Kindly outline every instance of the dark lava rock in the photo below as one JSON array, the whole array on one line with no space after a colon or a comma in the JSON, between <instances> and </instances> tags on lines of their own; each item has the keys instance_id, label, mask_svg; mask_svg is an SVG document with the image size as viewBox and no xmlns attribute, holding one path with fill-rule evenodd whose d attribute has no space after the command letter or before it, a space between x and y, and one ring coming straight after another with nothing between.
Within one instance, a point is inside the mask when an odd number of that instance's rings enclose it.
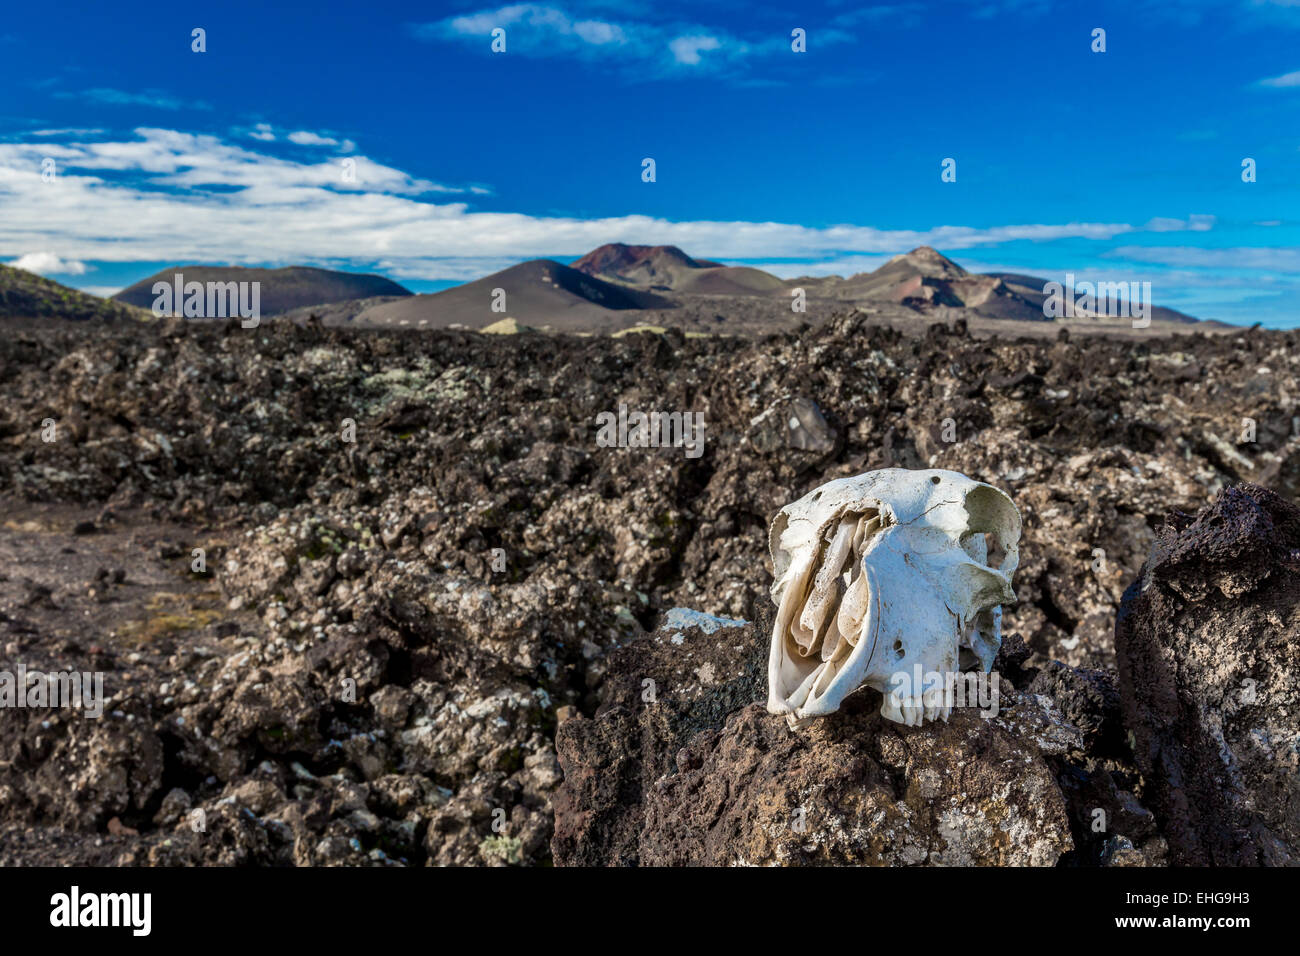
<instances>
[{"instance_id":1,"label":"dark lava rock","mask_svg":"<svg viewBox=\"0 0 1300 956\"><path fill-rule=\"evenodd\" d=\"M593 720L577 717L559 725L557 748L565 779L555 795L554 861L562 865L1053 865L1073 847L1066 805L1047 757L1080 750L1082 737L1044 698L1004 688L996 716L959 708L950 720L910 729L879 717L880 695L868 690L851 695L842 711L797 733L782 718L765 713L767 622L713 632L666 627L631 642L611 656L607 698Z\"/></svg>"},{"instance_id":2,"label":"dark lava rock","mask_svg":"<svg viewBox=\"0 0 1300 956\"><path fill-rule=\"evenodd\" d=\"M819 406L807 397L797 397L777 403L753 421L752 441L755 449L765 455L794 450L811 453L816 456L824 456L834 451L837 443L836 433L827 422Z\"/></svg>"},{"instance_id":3,"label":"dark lava rock","mask_svg":"<svg viewBox=\"0 0 1300 956\"><path fill-rule=\"evenodd\" d=\"M704 766L735 772L722 747L765 760L753 747L786 748L787 768L846 758L824 773L835 787L890 787L915 817L890 846L898 859L1047 859L1061 853L1055 796L1036 802L1047 816L1029 825L991 798L1014 847L965 851L941 835L997 777L996 756L1035 748L1005 728L1012 715L1040 713L1079 727L1061 753L1023 754L1034 787L1044 764L1057 776L1078 863L1159 862L1146 788L1113 732L1114 615L1168 508L1192 512L1243 477L1294 490L1300 426L1289 383L1300 379L1300 331L1112 338L1079 331L1070 342L983 330L910 337L861 310L791 329L787 304L781 332L755 337L486 335L460 330L359 330L273 321L248 331L235 322L59 323L17 327L0 338L0 641L6 664L105 671L106 716L32 722L32 711L0 714L0 863L547 864L551 858L557 724L570 770L556 843L563 861L724 857L683 830L680 790ZM959 716L930 732L880 726L869 692L838 718L859 735L837 743L833 722L798 738L749 704L761 702L769 566L766 523L777 509L826 481L888 466L950 468L1008 490L1025 518L1015 604L1004 612L1006 708L994 721ZM619 407L701 413L707 423L705 453L598 446L596 417ZM643 636L665 610L682 605L759 622L755 633L683 631L682 646ZM941 764L917 743L920 733L981 776L959 794L937 784L934 814L908 789ZM773 806L806 808L807 834L827 833L835 807L796 793ZM749 802L769 794L734 778L734 820L761 818ZM736 858L805 858L764 844L752 829ZM870 845L850 839L816 859L874 859ZM56 419L58 441L43 441L40 422Z\"/></svg>"},{"instance_id":4,"label":"dark lava rock","mask_svg":"<svg viewBox=\"0 0 1300 956\"><path fill-rule=\"evenodd\" d=\"M1049 695L1064 716L1083 733L1085 745L1090 754L1111 756L1122 750L1124 737L1120 712L1120 702L1114 674L1101 670L1072 668L1058 661L1048 661L1036 674L1028 687L1029 693Z\"/></svg>"},{"instance_id":5,"label":"dark lava rock","mask_svg":"<svg viewBox=\"0 0 1300 956\"><path fill-rule=\"evenodd\" d=\"M664 627L611 653L602 702L594 720L576 716L558 726L556 740L564 782L555 795L557 827L552 847L556 862L572 865L630 865L638 863L644 813L641 794L676 765L677 754L698 732L722 726L728 714L757 700L766 680L766 646L758 639L762 626L722 627L710 634L699 628Z\"/></svg>"},{"instance_id":6,"label":"dark lava rock","mask_svg":"<svg viewBox=\"0 0 1300 956\"><path fill-rule=\"evenodd\" d=\"M1228 489L1194 517L1175 513L1161 532L1150 557L1126 594L1116 628L1116 644L1125 721L1132 735L1135 755L1148 786L1147 801L1161 821L1174 863L1196 865L1275 865L1300 863L1300 694L1293 675L1300 655L1300 508L1262 487L1244 484Z\"/></svg>"},{"instance_id":7,"label":"dark lava rock","mask_svg":"<svg viewBox=\"0 0 1300 956\"><path fill-rule=\"evenodd\" d=\"M4 817L24 816L90 829L107 824L109 818L143 812L161 782L164 754L163 741L149 724L143 707L133 706L126 711L116 710L96 720L45 709L0 708L0 803L5 809ZM24 770L20 773L9 770L16 765Z\"/></svg>"}]
</instances>

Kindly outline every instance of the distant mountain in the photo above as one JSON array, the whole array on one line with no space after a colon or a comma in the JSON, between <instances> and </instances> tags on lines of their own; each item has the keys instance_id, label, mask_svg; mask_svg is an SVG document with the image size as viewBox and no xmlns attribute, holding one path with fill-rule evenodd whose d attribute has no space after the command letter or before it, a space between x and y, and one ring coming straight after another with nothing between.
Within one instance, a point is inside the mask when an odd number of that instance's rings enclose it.
<instances>
[{"instance_id":1,"label":"distant mountain","mask_svg":"<svg viewBox=\"0 0 1300 956\"><path fill-rule=\"evenodd\" d=\"M26 270L0 265L0 318L53 318L74 320L143 318L141 314L131 307L70 288Z\"/></svg>"},{"instance_id":2,"label":"distant mountain","mask_svg":"<svg viewBox=\"0 0 1300 956\"><path fill-rule=\"evenodd\" d=\"M468 284L431 294L388 300L352 301L318 311L328 324L423 328L455 326L478 329L499 324L563 331L608 332L644 324L745 333L786 327L790 320L789 295L793 288L805 288L809 320L826 316L843 307L860 305L919 318L937 307L967 310L972 318L1045 322L1043 281L1020 275L974 274L926 245L894 257L876 270L844 278L837 276L783 280L755 268L725 266L689 255L678 247L614 243L600 246L566 266L552 260L531 260ZM1188 321L1181 313L1156 308L1152 317ZM504 304L504 310L493 310L493 302ZM503 303L495 290L505 291Z\"/></svg>"},{"instance_id":3,"label":"distant mountain","mask_svg":"<svg viewBox=\"0 0 1300 956\"><path fill-rule=\"evenodd\" d=\"M972 274L931 247L923 246L892 259L874 272L861 274L845 279L834 277L817 288L819 293L856 302L888 300L915 307L939 305L970 309L977 314L990 318L1035 321L1049 320L1044 311L1048 280L1012 273ZM1153 307L1150 316L1154 321L1195 322L1199 320L1173 309ZM1109 307L1103 298L1095 317L1105 320L1108 308L1112 317L1121 313L1116 303Z\"/></svg>"},{"instance_id":4,"label":"distant mountain","mask_svg":"<svg viewBox=\"0 0 1300 956\"><path fill-rule=\"evenodd\" d=\"M627 323L616 314L630 310L671 309L675 303L652 292L610 282L547 259L528 261L469 283L435 293L419 295L370 307L355 317L355 324L412 327L445 327L456 324L479 330L509 317L528 327L549 327L556 330L590 331L621 327ZM494 302L503 302L504 311L493 311ZM497 295L497 289L504 291L504 299Z\"/></svg>"},{"instance_id":5,"label":"distant mountain","mask_svg":"<svg viewBox=\"0 0 1300 956\"><path fill-rule=\"evenodd\" d=\"M923 246L894 257L873 271L849 276L803 277L786 281L756 268L727 266L691 256L676 246L613 243L598 247L567 266L551 259L529 260L470 283L419 296L382 277L299 267L275 270L190 266L166 270L123 291L114 298L149 309L154 301L152 286L181 272L187 281L212 282L261 281L261 314L298 322L316 319L327 325L400 328L534 329L603 334L640 326L675 327L712 334L756 334L788 328L795 320L818 322L841 310L857 306L904 321L928 321L928 313L960 309L972 319L1050 322L1044 311L1046 280L1013 273L973 274L931 247ZM1182 323L1198 321L1172 309L1155 307L1151 318ZM796 287L805 290L806 311L792 312L790 294ZM1105 316L1104 300L1096 317L1099 324L1125 321Z\"/></svg>"},{"instance_id":6,"label":"distant mountain","mask_svg":"<svg viewBox=\"0 0 1300 956\"><path fill-rule=\"evenodd\" d=\"M1014 293L1029 302L1041 313L1048 294L1043 291L1049 280L1013 273L989 273L988 276L1000 280ZM1204 321L1168 307L1153 306L1149 315L1152 320L1186 323L1193 323ZM1108 307L1106 298L1102 298L1097 310L1104 316ZM1112 313L1120 311L1111 307Z\"/></svg>"},{"instance_id":7,"label":"distant mountain","mask_svg":"<svg viewBox=\"0 0 1300 956\"><path fill-rule=\"evenodd\" d=\"M618 280L638 285L671 287L674 280L684 271L705 268L706 264L693 259L675 246L651 246L614 243L601 246L571 263L571 267L590 276ZM717 266L715 262L707 266Z\"/></svg>"},{"instance_id":8,"label":"distant mountain","mask_svg":"<svg viewBox=\"0 0 1300 956\"><path fill-rule=\"evenodd\" d=\"M895 291L919 278L932 280L936 283L948 283L968 278L970 274L966 270L931 247L921 246L907 253L895 256L888 262L873 272L856 276L849 282L865 296L870 297L882 293L891 298L900 298Z\"/></svg>"},{"instance_id":9,"label":"distant mountain","mask_svg":"<svg viewBox=\"0 0 1300 956\"><path fill-rule=\"evenodd\" d=\"M273 269L191 265L169 268L136 283L116 294L113 299L150 310L156 298L152 290L156 282L173 283L175 273L182 273L186 282L260 282L260 309L262 317L273 316L304 306L322 305L378 296L412 296L411 292L393 281L377 275L349 273L302 266Z\"/></svg>"},{"instance_id":10,"label":"distant mountain","mask_svg":"<svg viewBox=\"0 0 1300 956\"><path fill-rule=\"evenodd\" d=\"M986 317L1030 321L1046 321L1041 307L996 276L972 274L931 247L921 246L905 254L896 256L873 272L857 274L847 279L835 276L820 280L800 280L811 294L852 302L894 302L915 308L942 306L971 309Z\"/></svg>"},{"instance_id":11,"label":"distant mountain","mask_svg":"<svg viewBox=\"0 0 1300 956\"><path fill-rule=\"evenodd\" d=\"M745 267L728 267L712 261L694 259L675 246L646 246L615 243L601 246L570 264L575 270L610 281L645 287L656 291L703 295L765 295L788 287L784 281L761 270Z\"/></svg>"}]
</instances>

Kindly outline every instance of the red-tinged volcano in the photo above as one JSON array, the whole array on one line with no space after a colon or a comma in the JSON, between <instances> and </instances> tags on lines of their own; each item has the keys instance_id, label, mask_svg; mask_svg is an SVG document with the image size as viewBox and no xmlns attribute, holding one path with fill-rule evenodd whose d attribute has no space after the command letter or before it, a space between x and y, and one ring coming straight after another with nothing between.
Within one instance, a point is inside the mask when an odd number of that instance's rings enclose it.
<instances>
[{"instance_id":1,"label":"red-tinged volcano","mask_svg":"<svg viewBox=\"0 0 1300 956\"><path fill-rule=\"evenodd\" d=\"M571 263L572 268L590 275L652 285L657 284L670 285L681 269L716 268L718 263L693 259L676 246L666 245L649 246L612 243L603 245Z\"/></svg>"}]
</instances>

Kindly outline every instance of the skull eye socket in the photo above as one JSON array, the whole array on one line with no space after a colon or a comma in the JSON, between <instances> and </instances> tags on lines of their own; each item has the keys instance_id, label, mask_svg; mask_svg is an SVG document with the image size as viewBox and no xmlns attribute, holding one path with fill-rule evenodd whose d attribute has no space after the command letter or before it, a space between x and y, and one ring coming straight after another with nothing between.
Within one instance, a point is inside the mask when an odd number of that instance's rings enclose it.
<instances>
[{"instance_id":1,"label":"skull eye socket","mask_svg":"<svg viewBox=\"0 0 1300 956\"><path fill-rule=\"evenodd\" d=\"M991 567L1001 568L1007 557L1007 552L1002 546L999 536L993 532L984 532L983 536L985 540L986 562Z\"/></svg>"},{"instance_id":2,"label":"skull eye socket","mask_svg":"<svg viewBox=\"0 0 1300 956\"><path fill-rule=\"evenodd\" d=\"M1009 500L994 488L981 485L970 491L965 497L964 506L967 516L967 531L961 536L961 546L972 559L991 568L1007 571L1014 569L1017 558L1015 544L1020 534L1020 518Z\"/></svg>"},{"instance_id":3,"label":"skull eye socket","mask_svg":"<svg viewBox=\"0 0 1300 956\"><path fill-rule=\"evenodd\" d=\"M972 559L979 563L992 568L1001 568L1002 564L1006 559L1006 552L1003 548L997 535L992 532L969 531L962 535L960 542L963 549Z\"/></svg>"}]
</instances>

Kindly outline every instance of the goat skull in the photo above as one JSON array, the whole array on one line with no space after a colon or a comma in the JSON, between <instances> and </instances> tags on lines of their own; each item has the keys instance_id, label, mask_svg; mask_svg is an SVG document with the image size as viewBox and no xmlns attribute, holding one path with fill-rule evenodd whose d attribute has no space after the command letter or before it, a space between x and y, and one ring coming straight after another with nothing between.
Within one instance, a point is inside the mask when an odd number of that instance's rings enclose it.
<instances>
[{"instance_id":1,"label":"goat skull","mask_svg":"<svg viewBox=\"0 0 1300 956\"><path fill-rule=\"evenodd\" d=\"M772 521L768 539L776 576L770 593L778 607L769 656L769 712L783 714L796 729L837 710L845 696L864 685L883 692L882 716L909 725L949 715L952 706L934 693L933 679L978 667L988 673L1001 642L1001 604L1015 601L1010 578L1017 565L1021 518L1010 498L997 488L952 471L892 469L831 481L781 510ZM919 672L928 676L918 688L908 675Z\"/></svg>"}]
</instances>

